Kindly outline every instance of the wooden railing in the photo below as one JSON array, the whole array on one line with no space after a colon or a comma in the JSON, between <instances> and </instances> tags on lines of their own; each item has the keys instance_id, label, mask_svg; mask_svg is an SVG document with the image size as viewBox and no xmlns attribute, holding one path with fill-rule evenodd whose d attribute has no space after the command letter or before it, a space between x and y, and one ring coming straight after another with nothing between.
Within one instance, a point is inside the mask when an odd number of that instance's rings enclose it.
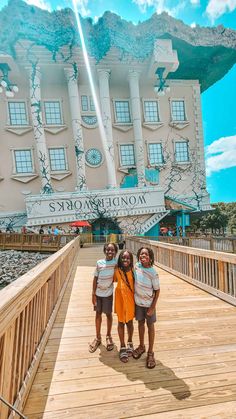
<instances>
[{"instance_id":1,"label":"wooden railing","mask_svg":"<svg viewBox=\"0 0 236 419\"><path fill-rule=\"evenodd\" d=\"M0 395L8 402L20 410L25 402L27 395L35 374L59 306L66 287L73 264L80 245L78 237L34 268L5 288L0 293ZM4 419L8 418L10 411L7 406L0 402L0 418Z\"/></svg>"},{"instance_id":2,"label":"wooden railing","mask_svg":"<svg viewBox=\"0 0 236 419\"><path fill-rule=\"evenodd\" d=\"M69 242L75 238L75 234L54 235L29 233L25 234L19 233L0 233L0 250L10 250L8 249L18 250L46 252L55 252Z\"/></svg>"},{"instance_id":3,"label":"wooden railing","mask_svg":"<svg viewBox=\"0 0 236 419\"><path fill-rule=\"evenodd\" d=\"M236 255L220 252L210 251L170 244L162 243L157 241L147 240L143 238L126 237L126 248L137 254L138 249L143 246L148 246L153 249L156 265L191 283L220 298L236 306Z\"/></svg>"},{"instance_id":4,"label":"wooden railing","mask_svg":"<svg viewBox=\"0 0 236 419\"><path fill-rule=\"evenodd\" d=\"M236 238L227 237L223 237L209 236L208 237L202 236L179 237L173 236L175 237L163 236L158 236L154 238L152 237L146 237L152 240L154 239L166 243L174 244L192 247L208 250L218 251L221 252L236 253Z\"/></svg>"}]
</instances>

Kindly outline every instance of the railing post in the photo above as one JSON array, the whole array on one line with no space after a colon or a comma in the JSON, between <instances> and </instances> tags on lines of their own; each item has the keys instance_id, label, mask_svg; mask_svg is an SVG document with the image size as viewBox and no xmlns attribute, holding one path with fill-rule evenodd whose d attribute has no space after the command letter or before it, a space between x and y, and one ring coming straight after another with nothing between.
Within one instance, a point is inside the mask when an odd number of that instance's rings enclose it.
<instances>
[{"instance_id":1,"label":"railing post","mask_svg":"<svg viewBox=\"0 0 236 419\"><path fill-rule=\"evenodd\" d=\"M225 286L224 269L224 262L219 260L218 261L219 278L219 290L225 292Z\"/></svg>"},{"instance_id":2,"label":"railing post","mask_svg":"<svg viewBox=\"0 0 236 419\"><path fill-rule=\"evenodd\" d=\"M210 237L210 250L214 250L214 241L213 237Z\"/></svg>"},{"instance_id":3,"label":"railing post","mask_svg":"<svg viewBox=\"0 0 236 419\"><path fill-rule=\"evenodd\" d=\"M14 325L10 326L6 332L4 336L3 358L2 367L3 372L4 382L2 383L1 394L4 399L10 403L12 403L12 367L13 365L12 358L14 342L15 322ZM9 415L9 408L1 402L0 415L1 419L7 419Z\"/></svg>"}]
</instances>

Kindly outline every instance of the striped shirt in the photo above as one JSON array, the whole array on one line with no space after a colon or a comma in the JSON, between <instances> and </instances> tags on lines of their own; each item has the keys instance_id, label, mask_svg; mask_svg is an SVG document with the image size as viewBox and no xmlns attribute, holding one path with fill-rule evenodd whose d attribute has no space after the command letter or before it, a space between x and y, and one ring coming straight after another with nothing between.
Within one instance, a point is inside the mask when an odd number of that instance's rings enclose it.
<instances>
[{"instance_id":1,"label":"striped shirt","mask_svg":"<svg viewBox=\"0 0 236 419\"><path fill-rule=\"evenodd\" d=\"M96 268L94 274L94 276L98 278L97 281L96 295L100 297L107 297L112 295L113 293L113 281L114 269L117 263L116 259L109 260L103 259L97 261Z\"/></svg>"},{"instance_id":2,"label":"striped shirt","mask_svg":"<svg viewBox=\"0 0 236 419\"><path fill-rule=\"evenodd\" d=\"M140 262L135 264L135 301L136 305L144 307L150 307L152 303L154 296L154 291L160 289L159 277L156 271L153 267L144 268Z\"/></svg>"}]
</instances>

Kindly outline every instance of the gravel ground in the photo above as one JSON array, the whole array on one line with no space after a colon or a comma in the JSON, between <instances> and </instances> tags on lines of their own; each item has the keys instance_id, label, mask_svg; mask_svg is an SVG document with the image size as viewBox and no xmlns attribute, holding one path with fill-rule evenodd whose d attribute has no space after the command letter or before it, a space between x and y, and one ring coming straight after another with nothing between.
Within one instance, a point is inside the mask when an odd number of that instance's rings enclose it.
<instances>
[{"instance_id":1,"label":"gravel ground","mask_svg":"<svg viewBox=\"0 0 236 419\"><path fill-rule=\"evenodd\" d=\"M49 256L48 254L44 254L32 252L27 252L11 250L5 251L0 251L0 288L3 288L19 277L27 272Z\"/></svg>"}]
</instances>

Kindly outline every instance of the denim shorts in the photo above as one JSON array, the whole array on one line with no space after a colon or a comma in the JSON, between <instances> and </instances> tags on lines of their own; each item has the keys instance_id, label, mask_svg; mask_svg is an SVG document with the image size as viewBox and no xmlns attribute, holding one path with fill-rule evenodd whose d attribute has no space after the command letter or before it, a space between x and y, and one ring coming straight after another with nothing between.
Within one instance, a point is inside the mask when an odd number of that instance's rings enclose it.
<instances>
[{"instance_id":1,"label":"denim shorts","mask_svg":"<svg viewBox=\"0 0 236 419\"><path fill-rule=\"evenodd\" d=\"M146 322L148 325L156 322L156 312L155 310L152 316L148 316L147 313L149 307L144 307L136 305L135 306L135 317L137 321L147 320L146 321Z\"/></svg>"},{"instance_id":2,"label":"denim shorts","mask_svg":"<svg viewBox=\"0 0 236 419\"><path fill-rule=\"evenodd\" d=\"M99 313L111 314L112 313L113 297L113 293L111 296L105 297L96 296L96 306L94 306L94 310Z\"/></svg>"}]
</instances>

